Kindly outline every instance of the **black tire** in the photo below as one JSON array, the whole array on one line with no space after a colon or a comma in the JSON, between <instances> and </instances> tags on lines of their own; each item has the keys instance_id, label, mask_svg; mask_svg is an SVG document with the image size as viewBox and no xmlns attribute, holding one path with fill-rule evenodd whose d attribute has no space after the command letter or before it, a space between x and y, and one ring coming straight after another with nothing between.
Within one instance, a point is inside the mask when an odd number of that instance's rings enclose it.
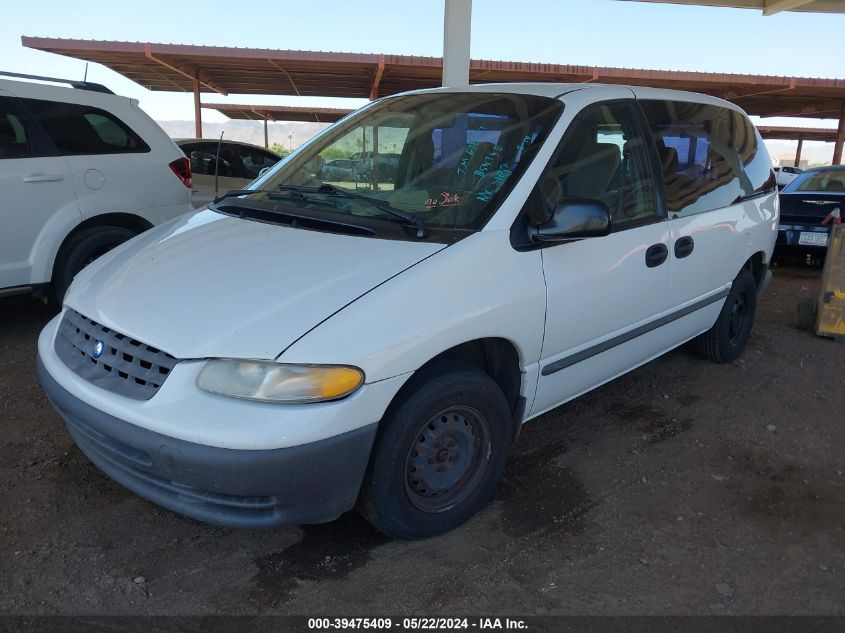
<instances>
[{"instance_id":1,"label":"black tire","mask_svg":"<svg viewBox=\"0 0 845 633\"><path fill-rule=\"evenodd\" d=\"M752 274L744 268L733 281L730 292L716 321L711 329L698 336L695 341L698 352L702 357L717 363L731 362L740 356L749 338L756 312L757 284Z\"/></svg>"},{"instance_id":2,"label":"black tire","mask_svg":"<svg viewBox=\"0 0 845 633\"><path fill-rule=\"evenodd\" d=\"M813 330L815 325L816 307L816 301L811 297L801 297L797 306L795 324L797 328L808 331Z\"/></svg>"},{"instance_id":3,"label":"black tire","mask_svg":"<svg viewBox=\"0 0 845 633\"><path fill-rule=\"evenodd\" d=\"M500 388L489 376L468 364L452 361L442 361L422 370L400 392L381 421L362 489L359 506L367 520L377 529L393 538L412 539L431 537L457 527L471 517L489 500L502 473L509 450L513 433L508 404Z\"/></svg>"},{"instance_id":4,"label":"black tire","mask_svg":"<svg viewBox=\"0 0 845 633\"><path fill-rule=\"evenodd\" d=\"M81 230L67 239L60 249L56 259L52 283L52 297L60 306L67 290L75 276L87 265L110 250L135 236L137 232L124 227L110 226L98 226Z\"/></svg>"}]
</instances>

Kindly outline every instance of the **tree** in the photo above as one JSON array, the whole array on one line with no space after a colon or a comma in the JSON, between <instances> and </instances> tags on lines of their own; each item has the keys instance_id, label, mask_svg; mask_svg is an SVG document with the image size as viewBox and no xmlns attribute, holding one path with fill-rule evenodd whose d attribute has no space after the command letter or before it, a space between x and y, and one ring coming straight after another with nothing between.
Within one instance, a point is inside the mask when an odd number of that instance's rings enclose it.
<instances>
[{"instance_id":1,"label":"tree","mask_svg":"<svg viewBox=\"0 0 845 633\"><path fill-rule=\"evenodd\" d=\"M278 143L273 143L269 149L283 158L287 156L290 152L288 148L284 147Z\"/></svg>"}]
</instances>

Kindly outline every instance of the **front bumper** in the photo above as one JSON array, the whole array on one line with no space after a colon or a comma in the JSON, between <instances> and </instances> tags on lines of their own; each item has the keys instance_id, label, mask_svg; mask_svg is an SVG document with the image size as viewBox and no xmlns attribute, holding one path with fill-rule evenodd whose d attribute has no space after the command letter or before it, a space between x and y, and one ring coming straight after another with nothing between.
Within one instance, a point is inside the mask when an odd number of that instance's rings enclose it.
<instances>
[{"instance_id":1,"label":"front bumper","mask_svg":"<svg viewBox=\"0 0 845 633\"><path fill-rule=\"evenodd\" d=\"M332 520L353 507L364 475L377 426L372 424L331 437L297 446L262 450L247 450L224 448L195 443L161 434L127 422L96 408L72 394L52 377L39 356L37 360L38 377L51 402L64 419L77 446L94 464L120 484L158 505L205 522L240 528L263 528L291 524L318 523Z\"/></svg>"}]
</instances>

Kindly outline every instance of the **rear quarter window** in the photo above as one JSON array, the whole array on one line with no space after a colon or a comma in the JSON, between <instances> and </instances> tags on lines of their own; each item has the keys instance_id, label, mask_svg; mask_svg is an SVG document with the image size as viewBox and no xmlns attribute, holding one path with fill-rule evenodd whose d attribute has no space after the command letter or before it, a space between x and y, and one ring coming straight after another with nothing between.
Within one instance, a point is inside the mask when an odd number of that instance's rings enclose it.
<instances>
[{"instance_id":1,"label":"rear quarter window","mask_svg":"<svg viewBox=\"0 0 845 633\"><path fill-rule=\"evenodd\" d=\"M756 195L774 190L776 183L770 160L757 130L743 114L730 109L708 104L670 101L642 100L641 105L650 127L660 163L665 187L668 212L680 215L690 215L726 207Z\"/></svg>"},{"instance_id":2,"label":"rear quarter window","mask_svg":"<svg viewBox=\"0 0 845 633\"><path fill-rule=\"evenodd\" d=\"M31 156L31 148L24 124L8 99L0 97L0 159L7 158L19 158Z\"/></svg>"},{"instance_id":3,"label":"rear quarter window","mask_svg":"<svg viewBox=\"0 0 845 633\"><path fill-rule=\"evenodd\" d=\"M112 114L101 109L86 105L30 99L22 99L24 104L45 131L61 155L87 155L149 152L150 148L142 138L121 120Z\"/></svg>"}]
</instances>

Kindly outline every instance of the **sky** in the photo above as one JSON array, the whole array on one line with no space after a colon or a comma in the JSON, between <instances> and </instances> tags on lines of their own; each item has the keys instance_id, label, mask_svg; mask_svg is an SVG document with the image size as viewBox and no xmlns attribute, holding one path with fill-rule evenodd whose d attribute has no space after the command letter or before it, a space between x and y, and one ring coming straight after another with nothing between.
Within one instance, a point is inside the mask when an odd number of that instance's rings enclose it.
<instances>
[{"instance_id":1,"label":"sky","mask_svg":"<svg viewBox=\"0 0 845 633\"><path fill-rule=\"evenodd\" d=\"M845 56L840 52L845 15L788 12L764 18L759 11L602 0L473 0L471 55L476 58L531 62L839 78L845 77ZM13 1L4 6L0 23L0 70L82 79L85 62L21 47L20 35L227 46L440 56L442 52L443 0L290 1L268 0L235 14L232 1L148 0L140 2L40 0L37 5ZM193 104L190 93L153 93L102 66L91 63L87 79L104 84L117 93L139 99L141 106L156 120L192 120ZM204 100L297 105L360 106L360 100L204 95ZM204 111L205 122L226 121L220 113ZM791 120L791 124L836 126L833 122Z\"/></svg>"}]
</instances>

